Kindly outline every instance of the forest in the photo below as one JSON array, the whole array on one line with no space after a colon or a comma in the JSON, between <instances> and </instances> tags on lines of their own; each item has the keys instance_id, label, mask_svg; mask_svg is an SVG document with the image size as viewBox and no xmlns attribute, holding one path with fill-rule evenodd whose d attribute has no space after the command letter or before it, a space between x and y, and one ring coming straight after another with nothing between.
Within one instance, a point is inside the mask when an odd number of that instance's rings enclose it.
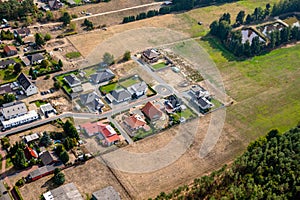
<instances>
[{"instance_id":1,"label":"forest","mask_svg":"<svg viewBox=\"0 0 300 200\"><path fill-rule=\"evenodd\" d=\"M239 57L250 57L264 53L270 51L275 48L284 44L300 40L300 28L296 26L292 27L284 27L280 30L275 30L271 32L268 36L269 38L269 42L263 41L260 40L259 36L255 36L251 42L247 41L243 43L241 30L235 30L233 29L242 25L248 25L260 23L268 20L270 17L288 13L296 12L300 12L300 0L286 0L272 6L268 3L265 8L258 7L254 9L253 13L245 16L245 11L240 11L236 17L235 22L232 22L231 18L230 13L225 13L221 16L219 20L212 22L210 26L210 34L218 38L226 48L230 51L235 55ZM251 27L250 30L256 32Z\"/></svg>"},{"instance_id":2,"label":"forest","mask_svg":"<svg viewBox=\"0 0 300 200\"><path fill-rule=\"evenodd\" d=\"M159 200L162 199L231 199L300 199L300 173L299 169L300 163L300 125L283 134L279 133L276 129L270 131L267 135L260 138L250 144L244 154L235 160L231 167L225 165L220 170L212 172L210 175L195 179L191 186L181 186L168 194L161 192L155 199Z\"/></svg>"},{"instance_id":3,"label":"forest","mask_svg":"<svg viewBox=\"0 0 300 200\"><path fill-rule=\"evenodd\" d=\"M7 20L15 20L19 19L19 20L26 16L30 14L35 14L37 9L33 1L34 0L25 0L21 1L15 0L8 0L10 1L5 1L1 2L0 7L0 18L3 19L3 18Z\"/></svg>"}]
</instances>

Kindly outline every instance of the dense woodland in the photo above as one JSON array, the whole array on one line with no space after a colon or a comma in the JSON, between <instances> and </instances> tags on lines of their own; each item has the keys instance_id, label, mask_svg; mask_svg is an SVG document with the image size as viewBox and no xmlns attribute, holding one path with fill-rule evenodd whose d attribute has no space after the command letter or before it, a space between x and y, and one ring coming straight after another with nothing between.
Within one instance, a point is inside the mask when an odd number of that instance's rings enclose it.
<instances>
[{"instance_id":1,"label":"dense woodland","mask_svg":"<svg viewBox=\"0 0 300 200\"><path fill-rule=\"evenodd\" d=\"M180 187L169 194L163 192L154 199L300 199L300 173L299 169L300 163L300 125L293 129L281 135L277 130L272 130L264 137L260 138L248 146L247 150L243 155L236 159L230 168L225 166L219 170L214 172L207 176L196 179L191 187L185 186Z\"/></svg>"},{"instance_id":2,"label":"dense woodland","mask_svg":"<svg viewBox=\"0 0 300 200\"><path fill-rule=\"evenodd\" d=\"M224 13L219 20L214 21L210 26L210 31L211 35L218 37L223 44L229 50L235 55L239 57L249 57L262 54L263 53L271 50L283 44L287 44L287 43L300 40L300 31L299 27L285 27L280 30L276 30L270 33L269 38L269 42L264 42L260 41L258 35L253 39L251 44L248 40L243 45L242 40L242 35L240 30L234 31L233 29L241 25L245 25L258 23L262 22L272 16L294 12L300 12L300 0L286 0L274 5L272 8L268 3L265 8L258 7L254 10L252 14L245 15L245 11L240 11L236 17L235 22L232 22L230 13Z\"/></svg>"},{"instance_id":3,"label":"dense woodland","mask_svg":"<svg viewBox=\"0 0 300 200\"><path fill-rule=\"evenodd\" d=\"M33 0L24 0L20 2L21 1L15 0L7 0L9 1L5 1L1 2L0 7L0 19L14 20L21 19L27 16L28 15L33 15L35 14L37 9L35 5L34 4Z\"/></svg>"}]
</instances>

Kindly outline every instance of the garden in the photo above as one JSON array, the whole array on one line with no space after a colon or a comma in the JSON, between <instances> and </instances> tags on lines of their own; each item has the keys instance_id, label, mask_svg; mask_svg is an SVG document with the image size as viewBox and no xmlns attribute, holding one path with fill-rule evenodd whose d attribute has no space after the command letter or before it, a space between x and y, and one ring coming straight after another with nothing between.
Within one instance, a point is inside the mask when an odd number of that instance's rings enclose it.
<instances>
[{"instance_id":1,"label":"garden","mask_svg":"<svg viewBox=\"0 0 300 200\"><path fill-rule=\"evenodd\" d=\"M167 64L164 62L159 62L159 63L152 65L152 68L155 70L159 70L167 67Z\"/></svg>"}]
</instances>

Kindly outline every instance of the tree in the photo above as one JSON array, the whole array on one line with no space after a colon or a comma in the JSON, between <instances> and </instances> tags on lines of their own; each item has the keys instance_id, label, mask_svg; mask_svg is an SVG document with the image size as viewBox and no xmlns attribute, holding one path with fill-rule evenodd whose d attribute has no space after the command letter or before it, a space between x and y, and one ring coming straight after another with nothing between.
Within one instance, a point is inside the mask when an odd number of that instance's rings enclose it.
<instances>
[{"instance_id":1,"label":"tree","mask_svg":"<svg viewBox=\"0 0 300 200\"><path fill-rule=\"evenodd\" d=\"M35 41L36 45L41 46L43 46L45 43L43 36L39 33L36 33L35 36Z\"/></svg>"},{"instance_id":2,"label":"tree","mask_svg":"<svg viewBox=\"0 0 300 200\"><path fill-rule=\"evenodd\" d=\"M238 24L239 25L244 23L245 13L245 11L240 11L237 16L236 19L236 24Z\"/></svg>"},{"instance_id":3,"label":"tree","mask_svg":"<svg viewBox=\"0 0 300 200\"><path fill-rule=\"evenodd\" d=\"M51 40L51 35L48 33L46 33L44 37L44 40L47 41Z\"/></svg>"},{"instance_id":4,"label":"tree","mask_svg":"<svg viewBox=\"0 0 300 200\"><path fill-rule=\"evenodd\" d=\"M1 139L1 144L3 149L8 149L10 146L10 139L6 136Z\"/></svg>"},{"instance_id":5,"label":"tree","mask_svg":"<svg viewBox=\"0 0 300 200\"><path fill-rule=\"evenodd\" d=\"M79 135L76 129L72 123L68 120L64 123L63 127L63 131L64 129L65 134L71 138L75 138L75 139L79 140Z\"/></svg>"},{"instance_id":6,"label":"tree","mask_svg":"<svg viewBox=\"0 0 300 200\"><path fill-rule=\"evenodd\" d=\"M126 61L130 60L131 56L131 55L130 51L126 51L123 56L123 60Z\"/></svg>"},{"instance_id":7,"label":"tree","mask_svg":"<svg viewBox=\"0 0 300 200\"><path fill-rule=\"evenodd\" d=\"M30 67L29 74L31 77L33 74L33 69L34 68Z\"/></svg>"},{"instance_id":8,"label":"tree","mask_svg":"<svg viewBox=\"0 0 300 200\"><path fill-rule=\"evenodd\" d=\"M42 68L47 68L49 64L48 60L42 60L41 65Z\"/></svg>"},{"instance_id":9,"label":"tree","mask_svg":"<svg viewBox=\"0 0 300 200\"><path fill-rule=\"evenodd\" d=\"M111 54L107 52L105 54L104 52L103 58L103 62L107 64L108 65L112 65L114 62L114 56Z\"/></svg>"},{"instance_id":10,"label":"tree","mask_svg":"<svg viewBox=\"0 0 300 200\"><path fill-rule=\"evenodd\" d=\"M76 29L76 24L72 22L69 24L69 28L71 31L75 31Z\"/></svg>"},{"instance_id":11,"label":"tree","mask_svg":"<svg viewBox=\"0 0 300 200\"><path fill-rule=\"evenodd\" d=\"M45 146L47 147L51 145L52 143L51 139L48 133L46 132L44 132L43 135L40 140L40 145Z\"/></svg>"},{"instance_id":12,"label":"tree","mask_svg":"<svg viewBox=\"0 0 300 200\"><path fill-rule=\"evenodd\" d=\"M249 14L248 14L246 18L245 24L246 22L246 24L250 24L253 20L252 16Z\"/></svg>"},{"instance_id":13,"label":"tree","mask_svg":"<svg viewBox=\"0 0 300 200\"><path fill-rule=\"evenodd\" d=\"M83 25L84 26L86 26L86 30L90 30L94 29L94 26L92 22L87 19L85 19Z\"/></svg>"},{"instance_id":14,"label":"tree","mask_svg":"<svg viewBox=\"0 0 300 200\"><path fill-rule=\"evenodd\" d=\"M14 72L15 74L19 74L21 72L22 68L21 64L20 63L16 63L14 66Z\"/></svg>"},{"instance_id":15,"label":"tree","mask_svg":"<svg viewBox=\"0 0 300 200\"><path fill-rule=\"evenodd\" d=\"M59 59L58 64L58 65L61 69L63 67L63 63L61 59Z\"/></svg>"},{"instance_id":16,"label":"tree","mask_svg":"<svg viewBox=\"0 0 300 200\"><path fill-rule=\"evenodd\" d=\"M16 40L19 44L23 45L24 43L20 35L18 34L16 38Z\"/></svg>"},{"instance_id":17,"label":"tree","mask_svg":"<svg viewBox=\"0 0 300 200\"><path fill-rule=\"evenodd\" d=\"M67 151L64 151L60 153L59 156L60 160L65 164L69 161L69 156Z\"/></svg>"},{"instance_id":18,"label":"tree","mask_svg":"<svg viewBox=\"0 0 300 200\"><path fill-rule=\"evenodd\" d=\"M14 94L7 93L3 95L4 99L5 104L6 103L9 103L15 101L16 98Z\"/></svg>"},{"instance_id":19,"label":"tree","mask_svg":"<svg viewBox=\"0 0 300 200\"><path fill-rule=\"evenodd\" d=\"M25 168L29 165L28 164L26 161L25 155L23 150L20 148L18 148L12 160L15 167L21 169Z\"/></svg>"},{"instance_id":20,"label":"tree","mask_svg":"<svg viewBox=\"0 0 300 200\"><path fill-rule=\"evenodd\" d=\"M65 175L61 172L57 172L59 173L55 174L53 180L56 185L62 185L65 181Z\"/></svg>"},{"instance_id":21,"label":"tree","mask_svg":"<svg viewBox=\"0 0 300 200\"><path fill-rule=\"evenodd\" d=\"M47 21L53 21L54 19L53 13L52 12L48 10L47 12L46 10L46 17Z\"/></svg>"},{"instance_id":22,"label":"tree","mask_svg":"<svg viewBox=\"0 0 300 200\"><path fill-rule=\"evenodd\" d=\"M54 82L54 86L56 89L60 89L61 87L61 83L57 81Z\"/></svg>"},{"instance_id":23,"label":"tree","mask_svg":"<svg viewBox=\"0 0 300 200\"><path fill-rule=\"evenodd\" d=\"M251 53L254 55L259 55L261 52L261 44L259 40L259 37L257 36L253 38L251 46Z\"/></svg>"},{"instance_id":24,"label":"tree","mask_svg":"<svg viewBox=\"0 0 300 200\"><path fill-rule=\"evenodd\" d=\"M68 26L66 25L70 24L71 20L71 17L69 13L68 12L64 12L62 17L60 19L63 23L64 26Z\"/></svg>"},{"instance_id":25,"label":"tree","mask_svg":"<svg viewBox=\"0 0 300 200\"><path fill-rule=\"evenodd\" d=\"M61 144L59 144L55 146L54 150L57 156L58 155L59 157L60 153L62 153L64 150L65 152L65 149L63 145Z\"/></svg>"}]
</instances>

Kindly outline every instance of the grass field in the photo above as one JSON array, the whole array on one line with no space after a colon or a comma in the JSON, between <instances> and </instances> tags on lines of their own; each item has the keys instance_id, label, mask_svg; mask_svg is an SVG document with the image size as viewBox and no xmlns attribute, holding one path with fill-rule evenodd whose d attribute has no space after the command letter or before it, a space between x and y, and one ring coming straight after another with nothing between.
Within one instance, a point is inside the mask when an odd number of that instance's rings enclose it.
<instances>
[{"instance_id":1,"label":"grass field","mask_svg":"<svg viewBox=\"0 0 300 200\"><path fill-rule=\"evenodd\" d=\"M129 78L125 80L119 82L119 86L120 85L126 88L131 86L135 84L140 82L140 79L138 78L133 77Z\"/></svg>"},{"instance_id":2,"label":"grass field","mask_svg":"<svg viewBox=\"0 0 300 200\"><path fill-rule=\"evenodd\" d=\"M102 92L107 94L108 93L114 90L119 89L121 88L117 82L109 84L108 85L100 86L99 90Z\"/></svg>"},{"instance_id":3,"label":"grass field","mask_svg":"<svg viewBox=\"0 0 300 200\"><path fill-rule=\"evenodd\" d=\"M38 100L34 102L38 108L39 107L42 105L47 104L47 102L40 100Z\"/></svg>"},{"instance_id":4,"label":"grass field","mask_svg":"<svg viewBox=\"0 0 300 200\"><path fill-rule=\"evenodd\" d=\"M166 67L167 65L163 62L162 62L152 65L152 68L156 70L158 70Z\"/></svg>"},{"instance_id":5,"label":"grass field","mask_svg":"<svg viewBox=\"0 0 300 200\"><path fill-rule=\"evenodd\" d=\"M66 54L66 57L70 59L72 59L77 58L81 56L80 52L70 52Z\"/></svg>"}]
</instances>

